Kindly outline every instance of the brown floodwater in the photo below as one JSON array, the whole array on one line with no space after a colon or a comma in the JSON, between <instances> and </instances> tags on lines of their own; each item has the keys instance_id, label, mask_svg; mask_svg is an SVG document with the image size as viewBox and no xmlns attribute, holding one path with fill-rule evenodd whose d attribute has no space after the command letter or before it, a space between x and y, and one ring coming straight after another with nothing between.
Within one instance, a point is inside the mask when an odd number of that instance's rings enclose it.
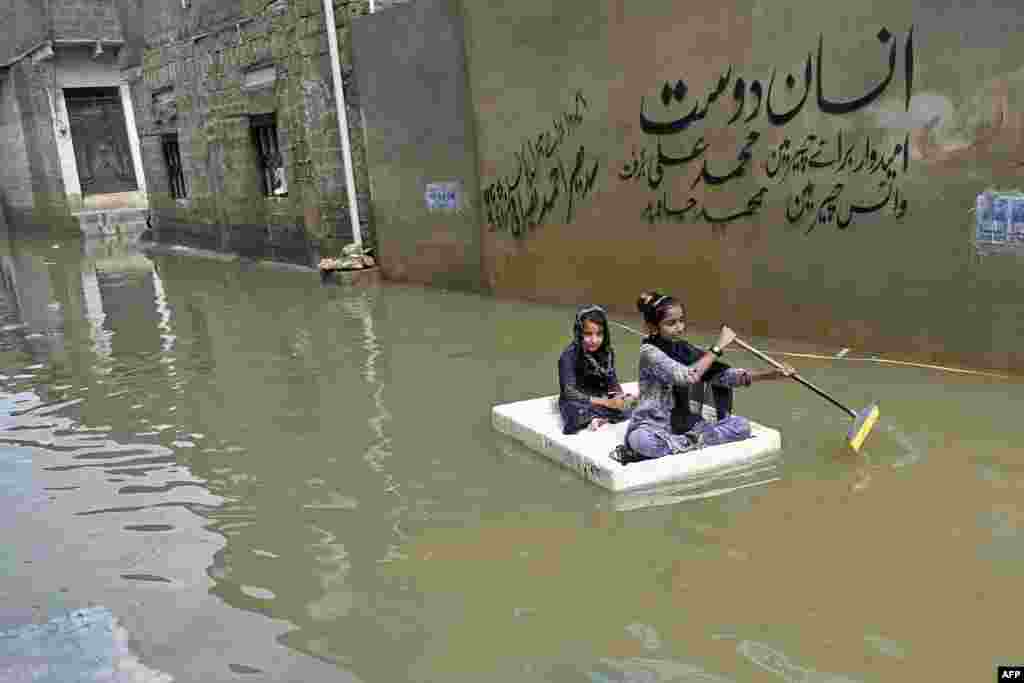
<instances>
[{"instance_id":1,"label":"brown floodwater","mask_svg":"<svg viewBox=\"0 0 1024 683\"><path fill-rule=\"evenodd\" d=\"M857 348L844 358L787 358L812 381L858 409L877 399L883 416L859 456L843 449L848 417L796 383L764 383L737 394L737 412L782 431L783 451L765 462L657 491L613 496L491 430L490 406L556 392L556 360L569 335L573 310L389 283L321 284L316 274L171 253L145 253L127 242L20 241L0 247L0 649L0 680L51 667L48 680L74 680L66 672L107 669L119 681L556 681L848 682L993 680L996 665L1022 662L1019 604L1024 568L1024 450L1020 445L1024 381L859 361ZM638 338L613 328L621 376L634 379ZM761 349L834 355L840 350L752 338ZM763 366L737 349L726 360L749 367ZM74 630L69 614L103 627Z\"/></svg>"}]
</instances>

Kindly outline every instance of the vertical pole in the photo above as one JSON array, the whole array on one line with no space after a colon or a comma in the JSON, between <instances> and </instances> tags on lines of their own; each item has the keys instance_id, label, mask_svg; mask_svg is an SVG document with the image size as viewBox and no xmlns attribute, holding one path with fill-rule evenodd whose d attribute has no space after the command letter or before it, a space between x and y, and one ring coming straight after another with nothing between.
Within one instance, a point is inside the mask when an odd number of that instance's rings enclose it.
<instances>
[{"instance_id":1,"label":"vertical pole","mask_svg":"<svg viewBox=\"0 0 1024 683\"><path fill-rule=\"evenodd\" d=\"M345 176L353 238L355 244L361 251L362 245L362 240L355 186L347 117L340 66L340 57L338 49L336 25L333 8L333 0L323 0L324 13L328 38L339 133L342 146Z\"/></svg>"}]
</instances>

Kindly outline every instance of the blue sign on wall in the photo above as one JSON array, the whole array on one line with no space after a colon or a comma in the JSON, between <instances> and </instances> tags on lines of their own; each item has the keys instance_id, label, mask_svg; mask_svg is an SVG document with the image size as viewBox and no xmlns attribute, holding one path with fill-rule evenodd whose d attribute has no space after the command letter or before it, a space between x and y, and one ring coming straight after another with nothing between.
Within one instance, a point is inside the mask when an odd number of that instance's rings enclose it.
<instances>
[{"instance_id":1,"label":"blue sign on wall","mask_svg":"<svg viewBox=\"0 0 1024 683\"><path fill-rule=\"evenodd\" d=\"M980 253L1019 252L1024 254L1024 194L1013 192L996 192L986 191L977 196L975 212L975 245Z\"/></svg>"},{"instance_id":2,"label":"blue sign on wall","mask_svg":"<svg viewBox=\"0 0 1024 683\"><path fill-rule=\"evenodd\" d=\"M457 210L460 206L460 196L461 192L458 182L440 182L438 183L427 183L425 193L425 199L428 210L443 209Z\"/></svg>"}]
</instances>

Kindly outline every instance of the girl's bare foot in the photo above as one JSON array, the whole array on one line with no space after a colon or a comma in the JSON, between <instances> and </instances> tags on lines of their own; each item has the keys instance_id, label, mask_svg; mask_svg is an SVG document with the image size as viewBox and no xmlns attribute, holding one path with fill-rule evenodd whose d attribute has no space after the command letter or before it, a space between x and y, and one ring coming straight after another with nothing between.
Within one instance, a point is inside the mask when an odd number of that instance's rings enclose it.
<instances>
[{"instance_id":1,"label":"girl's bare foot","mask_svg":"<svg viewBox=\"0 0 1024 683\"><path fill-rule=\"evenodd\" d=\"M590 431L595 431L599 429L603 426L609 422L606 418L596 417L592 419L592 420L589 426Z\"/></svg>"}]
</instances>

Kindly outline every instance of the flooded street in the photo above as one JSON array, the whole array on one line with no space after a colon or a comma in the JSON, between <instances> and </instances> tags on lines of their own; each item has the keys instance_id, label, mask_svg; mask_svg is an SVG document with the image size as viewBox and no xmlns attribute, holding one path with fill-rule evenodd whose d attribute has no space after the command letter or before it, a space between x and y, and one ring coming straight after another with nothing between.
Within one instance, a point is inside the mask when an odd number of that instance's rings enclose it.
<instances>
[{"instance_id":1,"label":"flooded street","mask_svg":"<svg viewBox=\"0 0 1024 683\"><path fill-rule=\"evenodd\" d=\"M323 285L314 274L164 253L146 255L130 244L20 241L0 247L0 680L22 681L50 666L50 680L69 681L66 671L115 671L113 681L270 681L841 682L992 680L997 665L1024 660L1018 605L1024 571L1024 449L1020 445L1024 381L856 361L787 358L810 380L858 410L877 399L883 416L858 457L843 450L849 417L796 383L767 383L737 393L737 412L782 431L783 451L769 462L665 491L612 495L559 468L491 429L490 406L557 392L557 355L569 340L573 310L388 283ZM639 339L615 327L612 332L622 380L634 381ZM838 350L753 338L766 352L796 350L834 355ZM736 366L763 367L734 346L725 359Z\"/></svg>"}]
</instances>

